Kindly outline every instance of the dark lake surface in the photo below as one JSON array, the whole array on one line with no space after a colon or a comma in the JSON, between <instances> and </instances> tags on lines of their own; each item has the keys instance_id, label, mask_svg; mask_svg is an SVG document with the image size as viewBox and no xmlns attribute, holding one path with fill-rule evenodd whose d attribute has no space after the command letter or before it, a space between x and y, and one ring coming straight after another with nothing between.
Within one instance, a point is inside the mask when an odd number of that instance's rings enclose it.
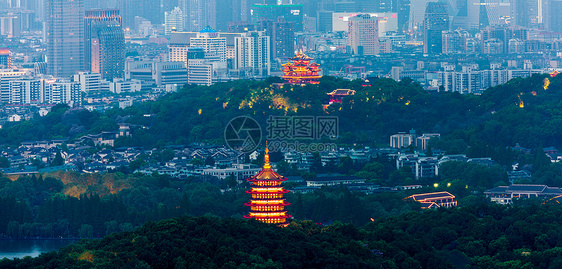
<instances>
[{"instance_id":1,"label":"dark lake surface","mask_svg":"<svg viewBox=\"0 0 562 269\"><path fill-rule=\"evenodd\" d=\"M10 259L17 258L22 258L26 256L37 257L43 252L58 251L62 247L66 246L70 244L78 242L78 240L74 239L37 239L35 240L0 240L0 259L6 258Z\"/></svg>"}]
</instances>

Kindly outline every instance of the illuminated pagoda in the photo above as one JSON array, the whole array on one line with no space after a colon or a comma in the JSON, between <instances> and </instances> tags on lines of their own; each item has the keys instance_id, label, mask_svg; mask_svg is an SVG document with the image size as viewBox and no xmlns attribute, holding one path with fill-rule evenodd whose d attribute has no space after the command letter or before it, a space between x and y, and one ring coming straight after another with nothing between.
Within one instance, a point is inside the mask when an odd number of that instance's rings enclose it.
<instances>
[{"instance_id":1,"label":"illuminated pagoda","mask_svg":"<svg viewBox=\"0 0 562 269\"><path fill-rule=\"evenodd\" d=\"M309 57L302 52L299 53L299 54L292 58L289 59L292 61L281 65L285 68L283 69L284 75L281 77L289 83L296 84L318 84L321 77L319 73L322 69L319 68L319 64L311 62L314 59Z\"/></svg>"},{"instance_id":2,"label":"illuminated pagoda","mask_svg":"<svg viewBox=\"0 0 562 269\"><path fill-rule=\"evenodd\" d=\"M284 208L290 204L282 196L290 191L284 190L281 185L283 181L286 181L287 179L273 171L269 162L269 151L266 146L265 155L265 163L262 170L257 174L247 180L252 183L252 189L245 192L252 195L250 202L244 204L250 207L250 211L249 214L243 217L249 219L253 218L261 222L273 224L284 227L288 226L287 219L293 217L287 213Z\"/></svg>"}]
</instances>

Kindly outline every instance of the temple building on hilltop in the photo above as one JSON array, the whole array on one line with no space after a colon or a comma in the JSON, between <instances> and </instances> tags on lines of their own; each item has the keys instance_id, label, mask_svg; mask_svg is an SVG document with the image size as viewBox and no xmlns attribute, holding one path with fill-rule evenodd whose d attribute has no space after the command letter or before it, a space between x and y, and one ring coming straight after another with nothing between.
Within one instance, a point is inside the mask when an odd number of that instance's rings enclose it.
<instances>
[{"instance_id":1,"label":"temple building on hilltop","mask_svg":"<svg viewBox=\"0 0 562 269\"><path fill-rule=\"evenodd\" d=\"M329 104L335 103L339 103L341 104L343 100L343 98L354 95L356 91L355 90L345 89L336 89L326 95L330 96L330 100Z\"/></svg>"},{"instance_id":2,"label":"temple building on hilltop","mask_svg":"<svg viewBox=\"0 0 562 269\"><path fill-rule=\"evenodd\" d=\"M323 77L319 73L322 69L319 68L319 64L312 62L313 58L308 57L308 56L301 52L299 54L292 58L289 59L292 61L282 65L284 74L282 77L284 79L289 83L296 84L318 84L321 77Z\"/></svg>"},{"instance_id":3,"label":"temple building on hilltop","mask_svg":"<svg viewBox=\"0 0 562 269\"><path fill-rule=\"evenodd\" d=\"M287 219L293 217L287 213L284 208L290 204L282 196L290 191L284 190L281 185L283 181L286 181L287 179L273 171L269 162L269 151L266 146L265 155L265 163L262 170L257 174L247 180L251 182L252 186L251 190L245 191L253 196L249 202L244 204L250 207L250 211L249 214L243 217L249 219L253 218L259 221L266 223L275 224L282 227L288 226Z\"/></svg>"}]
</instances>

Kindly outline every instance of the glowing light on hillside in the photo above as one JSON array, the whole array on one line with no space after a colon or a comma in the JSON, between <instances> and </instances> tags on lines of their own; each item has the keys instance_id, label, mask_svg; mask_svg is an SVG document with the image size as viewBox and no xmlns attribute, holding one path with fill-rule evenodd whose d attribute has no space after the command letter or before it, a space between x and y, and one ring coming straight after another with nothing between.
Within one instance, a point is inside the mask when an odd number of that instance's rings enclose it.
<instances>
[{"instance_id":1,"label":"glowing light on hillside","mask_svg":"<svg viewBox=\"0 0 562 269\"><path fill-rule=\"evenodd\" d=\"M410 100L407 100L405 104L407 107L410 103Z\"/></svg>"},{"instance_id":2,"label":"glowing light on hillside","mask_svg":"<svg viewBox=\"0 0 562 269\"><path fill-rule=\"evenodd\" d=\"M544 79L544 84L543 86L544 90L547 90L549 86L550 82L551 81L547 78Z\"/></svg>"},{"instance_id":3,"label":"glowing light on hillside","mask_svg":"<svg viewBox=\"0 0 562 269\"><path fill-rule=\"evenodd\" d=\"M198 112L199 115L203 114L202 113L202 109L199 109Z\"/></svg>"},{"instance_id":4,"label":"glowing light on hillside","mask_svg":"<svg viewBox=\"0 0 562 269\"><path fill-rule=\"evenodd\" d=\"M433 185L436 189L439 185L438 183L434 183Z\"/></svg>"},{"instance_id":5,"label":"glowing light on hillside","mask_svg":"<svg viewBox=\"0 0 562 269\"><path fill-rule=\"evenodd\" d=\"M534 97L535 95L536 97L537 93L536 91L532 91L531 93Z\"/></svg>"}]
</instances>

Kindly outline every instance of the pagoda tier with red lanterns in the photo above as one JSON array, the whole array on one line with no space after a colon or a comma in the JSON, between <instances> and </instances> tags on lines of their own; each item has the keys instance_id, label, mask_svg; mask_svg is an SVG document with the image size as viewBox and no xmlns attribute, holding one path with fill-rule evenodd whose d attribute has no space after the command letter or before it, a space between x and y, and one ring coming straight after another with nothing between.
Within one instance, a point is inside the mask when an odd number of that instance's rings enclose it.
<instances>
[{"instance_id":1,"label":"pagoda tier with red lanterns","mask_svg":"<svg viewBox=\"0 0 562 269\"><path fill-rule=\"evenodd\" d=\"M299 54L292 58L289 59L292 61L282 65L284 74L282 77L284 79L289 83L296 84L318 84L321 77L319 73L322 69L319 68L319 64L311 62L314 59L309 57L302 52L299 53Z\"/></svg>"},{"instance_id":2,"label":"pagoda tier with red lanterns","mask_svg":"<svg viewBox=\"0 0 562 269\"><path fill-rule=\"evenodd\" d=\"M284 227L288 226L287 219L293 217L287 213L284 208L290 204L283 197L285 193L288 193L288 190L284 190L281 185L283 181L288 180L272 170L269 160L268 150L266 147L265 154L265 163L262 170L257 174L247 180L251 182L252 186L251 190L246 191L246 193L251 194L251 201L244 204L250 207L250 211L249 214L243 217L250 219L252 218L265 223L275 224Z\"/></svg>"}]
</instances>

